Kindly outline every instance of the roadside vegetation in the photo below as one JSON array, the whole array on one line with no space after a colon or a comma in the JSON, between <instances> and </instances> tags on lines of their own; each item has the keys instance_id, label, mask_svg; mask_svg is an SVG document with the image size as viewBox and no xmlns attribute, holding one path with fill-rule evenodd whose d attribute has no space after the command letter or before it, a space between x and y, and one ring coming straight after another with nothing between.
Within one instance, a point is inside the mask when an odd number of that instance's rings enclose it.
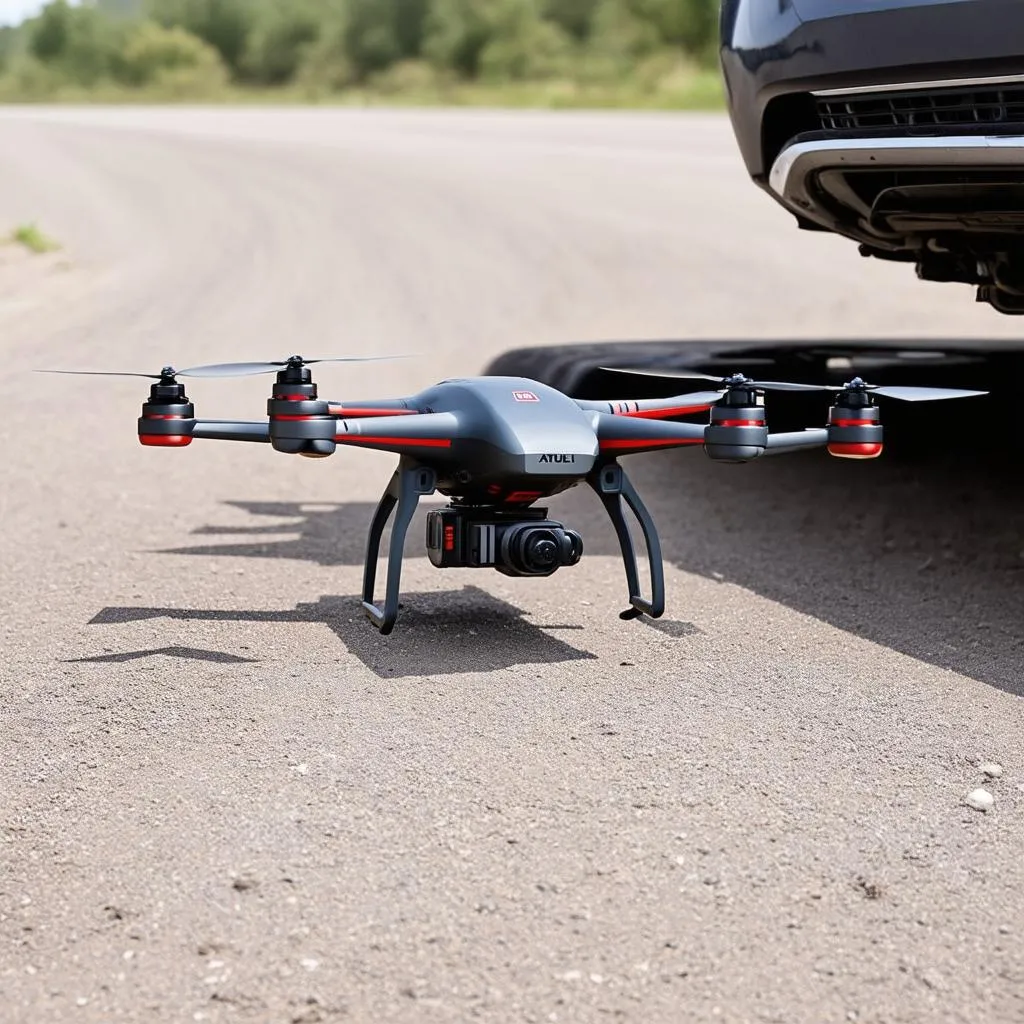
<instances>
[{"instance_id":1,"label":"roadside vegetation","mask_svg":"<svg viewBox=\"0 0 1024 1024\"><path fill-rule=\"evenodd\" d=\"M41 231L35 224L24 224L14 229L6 240L10 244L17 244L35 254L42 254L56 251L60 249L60 245Z\"/></svg>"},{"instance_id":2,"label":"roadside vegetation","mask_svg":"<svg viewBox=\"0 0 1024 1024\"><path fill-rule=\"evenodd\" d=\"M35 17L16 27L0 29L0 102L319 102L409 105L429 104L552 107L715 108L722 103L715 58L718 0L93 0L74 4L53 0Z\"/></svg>"}]
</instances>

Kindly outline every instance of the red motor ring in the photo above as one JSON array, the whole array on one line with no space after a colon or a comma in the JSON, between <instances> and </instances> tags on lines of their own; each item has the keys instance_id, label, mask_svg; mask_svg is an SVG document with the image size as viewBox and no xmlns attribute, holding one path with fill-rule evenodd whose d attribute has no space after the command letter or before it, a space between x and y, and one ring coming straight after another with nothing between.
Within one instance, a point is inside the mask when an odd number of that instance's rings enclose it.
<instances>
[{"instance_id":1,"label":"red motor ring","mask_svg":"<svg viewBox=\"0 0 1024 1024\"><path fill-rule=\"evenodd\" d=\"M267 403L270 440L273 448L280 452L299 455L309 458L324 458L334 453L337 418L331 415L328 403L318 399L315 383L291 383L278 380L275 384L271 399Z\"/></svg>"},{"instance_id":2,"label":"red motor ring","mask_svg":"<svg viewBox=\"0 0 1024 1024\"><path fill-rule=\"evenodd\" d=\"M145 402L137 426L139 441L144 446L178 448L188 446L193 440L192 433L195 423L193 404L187 401L158 401Z\"/></svg>"},{"instance_id":3,"label":"red motor ring","mask_svg":"<svg viewBox=\"0 0 1024 1024\"><path fill-rule=\"evenodd\" d=\"M829 418L827 451L830 455L840 458L865 460L879 457L883 450L883 429L880 423L880 411L875 405L856 408L844 406L833 406L829 412Z\"/></svg>"},{"instance_id":4,"label":"red motor ring","mask_svg":"<svg viewBox=\"0 0 1024 1024\"><path fill-rule=\"evenodd\" d=\"M750 461L763 455L767 446L768 431L764 407L755 405L735 405L729 402L715 404L711 410L710 422L705 430L704 451L713 461L738 463Z\"/></svg>"}]
</instances>

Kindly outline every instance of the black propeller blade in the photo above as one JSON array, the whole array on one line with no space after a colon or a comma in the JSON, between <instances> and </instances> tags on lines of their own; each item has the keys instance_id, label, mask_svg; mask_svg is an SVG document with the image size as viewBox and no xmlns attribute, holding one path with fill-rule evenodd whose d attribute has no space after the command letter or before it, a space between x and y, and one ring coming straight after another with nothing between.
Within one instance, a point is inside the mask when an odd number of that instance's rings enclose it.
<instances>
[{"instance_id":1,"label":"black propeller blade","mask_svg":"<svg viewBox=\"0 0 1024 1024\"><path fill-rule=\"evenodd\" d=\"M720 383L725 379L720 376L714 376L692 371L661 371L633 368L607 367L602 366L597 369L608 372L672 379L679 379L701 381L709 381Z\"/></svg>"},{"instance_id":2,"label":"black propeller blade","mask_svg":"<svg viewBox=\"0 0 1024 1024\"><path fill-rule=\"evenodd\" d=\"M739 373L725 378L687 371L658 371L628 368L599 367L599 369L611 372L665 379L712 381L722 385L717 393L721 394L733 388L744 388L752 390L802 391L822 391L820 386L794 383L752 380Z\"/></svg>"},{"instance_id":3,"label":"black propeller blade","mask_svg":"<svg viewBox=\"0 0 1024 1024\"><path fill-rule=\"evenodd\" d=\"M173 377L175 372L171 368L167 368L167 372L163 374L149 374L130 372L104 371L87 371L40 369L34 370L34 372L76 375L120 376L160 380L169 379Z\"/></svg>"},{"instance_id":4,"label":"black propeller blade","mask_svg":"<svg viewBox=\"0 0 1024 1024\"><path fill-rule=\"evenodd\" d=\"M834 393L869 392L873 395L907 401L928 401L983 396L990 392L984 391L929 387L903 386L881 386L869 384L858 377L843 385L820 385L784 382L751 380L740 374L724 378L715 378L708 375L686 371L656 371L627 368L601 367L600 369L612 372L666 379L703 380L715 380L722 385L719 395L733 389L793 392L830 392ZM706 392L682 397L696 401L717 393Z\"/></svg>"},{"instance_id":5,"label":"black propeller blade","mask_svg":"<svg viewBox=\"0 0 1024 1024\"><path fill-rule=\"evenodd\" d=\"M39 370L35 372L57 373L79 375L124 376L139 377L148 379L170 381L177 377L205 378L210 379L236 377L276 372L287 367L299 368L319 363L355 363L385 361L404 358L409 356L349 357L340 357L306 360L299 356L294 356L287 360L268 362L245 362L203 365L179 370L169 366L163 368L161 374L153 374L113 371Z\"/></svg>"}]
</instances>

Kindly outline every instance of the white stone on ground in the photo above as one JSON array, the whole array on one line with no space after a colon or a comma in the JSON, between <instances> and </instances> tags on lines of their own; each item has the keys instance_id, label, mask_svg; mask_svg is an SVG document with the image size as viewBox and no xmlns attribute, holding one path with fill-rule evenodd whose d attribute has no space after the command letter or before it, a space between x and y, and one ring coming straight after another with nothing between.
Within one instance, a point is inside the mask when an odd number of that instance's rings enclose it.
<instances>
[{"instance_id":1,"label":"white stone on ground","mask_svg":"<svg viewBox=\"0 0 1024 1024\"><path fill-rule=\"evenodd\" d=\"M992 795L984 789L978 788L967 794L964 799L967 805L977 810L987 811L994 806L994 799Z\"/></svg>"}]
</instances>

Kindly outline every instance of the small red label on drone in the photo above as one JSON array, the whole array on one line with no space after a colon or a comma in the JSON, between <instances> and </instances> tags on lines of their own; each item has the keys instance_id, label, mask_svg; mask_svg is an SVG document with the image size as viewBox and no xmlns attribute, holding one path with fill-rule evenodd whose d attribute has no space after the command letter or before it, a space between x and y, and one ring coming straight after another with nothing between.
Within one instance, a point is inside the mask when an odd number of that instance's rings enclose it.
<instances>
[{"instance_id":1,"label":"small red label on drone","mask_svg":"<svg viewBox=\"0 0 1024 1024\"><path fill-rule=\"evenodd\" d=\"M518 402L538 402L539 398L533 393L529 391L514 391L513 394L514 399Z\"/></svg>"}]
</instances>

